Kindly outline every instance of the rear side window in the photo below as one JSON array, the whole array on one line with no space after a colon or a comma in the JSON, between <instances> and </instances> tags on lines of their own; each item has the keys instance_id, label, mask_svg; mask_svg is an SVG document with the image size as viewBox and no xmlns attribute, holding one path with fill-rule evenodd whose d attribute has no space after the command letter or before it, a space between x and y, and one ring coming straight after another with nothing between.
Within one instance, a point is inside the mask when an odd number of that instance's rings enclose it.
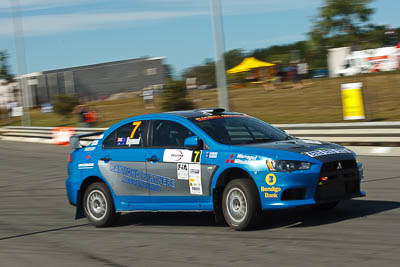
<instances>
[{"instance_id":1,"label":"rear side window","mask_svg":"<svg viewBox=\"0 0 400 267\"><path fill-rule=\"evenodd\" d=\"M146 138L147 121L135 121L130 123L129 123L122 126L113 131L103 142L103 148L139 148L143 147L145 136Z\"/></svg>"}]
</instances>

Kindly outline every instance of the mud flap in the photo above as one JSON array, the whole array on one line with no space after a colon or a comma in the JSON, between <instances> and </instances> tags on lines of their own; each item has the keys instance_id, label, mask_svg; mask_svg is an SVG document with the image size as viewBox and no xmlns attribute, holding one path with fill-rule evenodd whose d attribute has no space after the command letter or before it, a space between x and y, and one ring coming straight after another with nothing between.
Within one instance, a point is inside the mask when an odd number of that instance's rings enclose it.
<instances>
[{"instance_id":1,"label":"mud flap","mask_svg":"<svg viewBox=\"0 0 400 267\"><path fill-rule=\"evenodd\" d=\"M79 189L77 193L77 197L76 210L75 219L80 219L85 217L85 215L83 210L82 201L81 192Z\"/></svg>"},{"instance_id":2,"label":"mud flap","mask_svg":"<svg viewBox=\"0 0 400 267\"><path fill-rule=\"evenodd\" d=\"M213 192L213 199L214 215L215 223L218 225L222 225L226 224L223 214L222 209L221 203L222 201L222 190L216 189L214 189Z\"/></svg>"}]
</instances>

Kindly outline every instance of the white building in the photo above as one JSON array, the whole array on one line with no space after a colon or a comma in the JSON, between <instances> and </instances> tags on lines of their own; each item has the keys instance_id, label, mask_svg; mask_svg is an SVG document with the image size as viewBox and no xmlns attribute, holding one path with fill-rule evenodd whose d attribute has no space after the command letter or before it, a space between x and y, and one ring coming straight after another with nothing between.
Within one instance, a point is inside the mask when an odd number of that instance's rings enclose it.
<instances>
[{"instance_id":1,"label":"white building","mask_svg":"<svg viewBox=\"0 0 400 267\"><path fill-rule=\"evenodd\" d=\"M36 72L34 73L30 73L22 75L15 77L16 81L17 79L17 84L18 88L21 87L25 86L27 90L19 90L23 92L23 93L25 104L28 107L32 107L40 105L39 101L39 97L37 85L38 85L38 79L42 74L42 72ZM22 101L21 103L20 101L21 105L22 107Z\"/></svg>"},{"instance_id":2,"label":"white building","mask_svg":"<svg viewBox=\"0 0 400 267\"><path fill-rule=\"evenodd\" d=\"M2 103L7 103L16 99L14 98L10 99L10 91L18 87L18 92L23 92L24 104L27 107L34 107L42 104L51 102L53 96L64 94L69 94L74 95L82 100L86 101L103 99L115 93L140 91L144 88L150 87L154 89L162 89L166 81L163 57L152 58L148 57L132 59L61 69L31 73L15 77L17 84L1 89L4 93L4 97L0 96ZM17 101L22 105L22 99L19 97ZM19 90L21 86L25 90Z\"/></svg>"},{"instance_id":3,"label":"white building","mask_svg":"<svg viewBox=\"0 0 400 267\"><path fill-rule=\"evenodd\" d=\"M20 92L18 88L17 83L9 83L5 80L1 79L0 82L0 108L5 109L7 108L7 104L12 102L16 102L20 103Z\"/></svg>"}]
</instances>

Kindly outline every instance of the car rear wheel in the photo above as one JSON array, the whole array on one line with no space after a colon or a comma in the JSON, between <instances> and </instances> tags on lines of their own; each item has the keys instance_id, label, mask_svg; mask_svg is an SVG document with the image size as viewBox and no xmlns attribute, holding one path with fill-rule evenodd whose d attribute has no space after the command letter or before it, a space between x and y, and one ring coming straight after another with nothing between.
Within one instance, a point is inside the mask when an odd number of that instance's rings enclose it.
<instances>
[{"instance_id":1,"label":"car rear wheel","mask_svg":"<svg viewBox=\"0 0 400 267\"><path fill-rule=\"evenodd\" d=\"M222 200L222 208L224 217L226 221L230 226L236 230L245 230L251 228L256 222L259 212L259 203L258 192L256 187L252 180L248 179L237 179L230 181L224 190Z\"/></svg>"},{"instance_id":2,"label":"car rear wheel","mask_svg":"<svg viewBox=\"0 0 400 267\"><path fill-rule=\"evenodd\" d=\"M89 221L91 223L97 227L104 227L112 225L116 220L118 216L115 212L112 197L105 183L97 182L90 185L85 192L83 200L83 206L85 215Z\"/></svg>"}]
</instances>

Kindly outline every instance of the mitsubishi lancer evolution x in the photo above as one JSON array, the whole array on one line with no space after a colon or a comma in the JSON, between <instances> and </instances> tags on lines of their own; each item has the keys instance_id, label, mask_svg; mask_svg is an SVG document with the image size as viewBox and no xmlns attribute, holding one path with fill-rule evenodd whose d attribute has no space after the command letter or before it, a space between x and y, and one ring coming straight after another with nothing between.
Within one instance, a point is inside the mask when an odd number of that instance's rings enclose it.
<instances>
[{"instance_id":1,"label":"mitsubishi lancer evolution x","mask_svg":"<svg viewBox=\"0 0 400 267\"><path fill-rule=\"evenodd\" d=\"M94 226L101 227L112 225L121 213L139 211L213 211L217 218L223 218L233 229L242 230L252 227L261 211L302 206L313 206L324 209L334 208L341 200L364 196L364 192L360 190L360 182L363 177L362 164L357 161L355 153L344 147L332 143L295 138L284 131L258 119L242 113L228 112L219 108L142 115L124 120L114 125L101 134L97 133L71 136L70 145L73 149L69 158L66 188L69 202L76 207L77 218L85 216ZM99 137L86 146L82 145L82 139L91 135Z\"/></svg>"}]
</instances>

